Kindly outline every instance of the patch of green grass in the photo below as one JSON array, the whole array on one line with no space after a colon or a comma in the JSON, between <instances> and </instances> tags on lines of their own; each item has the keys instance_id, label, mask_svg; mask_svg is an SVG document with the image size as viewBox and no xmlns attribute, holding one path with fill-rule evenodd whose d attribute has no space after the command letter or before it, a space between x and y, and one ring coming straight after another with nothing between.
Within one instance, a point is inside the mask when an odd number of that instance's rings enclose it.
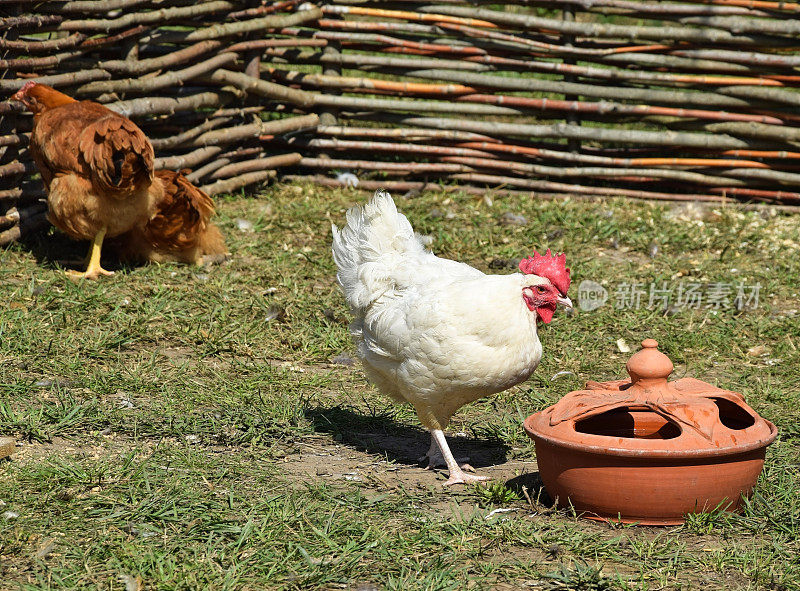
<instances>
[{"instance_id":1,"label":"patch of green grass","mask_svg":"<svg viewBox=\"0 0 800 591\"><path fill-rule=\"evenodd\" d=\"M432 236L434 252L487 270L500 259L512 260L548 247L566 252L576 292L582 280L593 280L608 289L609 302L593 312L560 313L540 333L545 352L541 365L526 384L463 408L454 419L454 452L494 450L479 472L494 464L514 466L506 478L483 488L442 490L434 475L414 463L429 443L411 408L391 405L365 381L348 336L349 315L336 285L330 250L330 222L342 225L346 208L366 198L361 193L279 184L256 197L220 199L220 222L234 257L227 263L209 268L162 265L119 269L115 277L96 283L70 283L58 269L82 258L86 249L57 235L0 251L0 435L15 435L22 444L12 460L0 463L0 589L123 589L125 575L151 589L337 589L368 583L387 589L541 588L550 589L661 589L670 588L791 589L800 587L800 353L800 249L797 218L735 208L697 208L613 200L548 202L518 197L496 197L493 206L465 195L429 193L398 203L418 232ZM658 529L594 524L547 505L539 482L531 479L533 448L521 427L521 420L590 380L618 379L630 354L618 351L617 340L624 339L634 351L645 337L654 337L676 365L676 377L691 375L741 393L756 410L777 424L781 435L768 452L763 476L740 516L720 511L692 518L682 527ZM648 285L760 284L759 307L742 309L649 305ZM616 306L620 286L636 282L645 290L640 307ZM498 223L506 210L527 217L524 227ZM237 218L250 220L253 232L239 231Z\"/></svg>"}]
</instances>

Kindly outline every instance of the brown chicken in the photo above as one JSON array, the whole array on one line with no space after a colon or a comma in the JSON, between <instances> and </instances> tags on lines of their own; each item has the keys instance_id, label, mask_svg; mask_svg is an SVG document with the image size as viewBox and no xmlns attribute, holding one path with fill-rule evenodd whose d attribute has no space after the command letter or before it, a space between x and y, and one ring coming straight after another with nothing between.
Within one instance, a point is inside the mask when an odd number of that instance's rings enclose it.
<instances>
[{"instance_id":1,"label":"brown chicken","mask_svg":"<svg viewBox=\"0 0 800 591\"><path fill-rule=\"evenodd\" d=\"M12 98L21 101L34 115L30 150L48 192L48 219L71 238L92 241L85 272L68 271L72 277L92 279L113 274L101 267L100 258L104 237L117 237L118 248L129 258L155 261L171 259L186 262L198 262L202 254L219 254L225 251L224 242L218 229L208 221L213 212L213 204L208 196L192 185L182 174L166 171L155 172L153 147L146 136L132 121L93 101L78 101L46 85L28 81Z\"/></svg>"},{"instance_id":2,"label":"brown chicken","mask_svg":"<svg viewBox=\"0 0 800 591\"><path fill-rule=\"evenodd\" d=\"M221 255L226 253L224 239L219 229L209 221L215 210L212 199L204 192L192 184L184 175L185 171L177 172L161 170L156 172L154 184L162 184L162 196L156 204L154 214L143 224L138 224L131 230L114 241L114 246L122 258L139 262L147 261L160 262L171 260L195 264L201 263L204 255Z\"/></svg>"}]
</instances>

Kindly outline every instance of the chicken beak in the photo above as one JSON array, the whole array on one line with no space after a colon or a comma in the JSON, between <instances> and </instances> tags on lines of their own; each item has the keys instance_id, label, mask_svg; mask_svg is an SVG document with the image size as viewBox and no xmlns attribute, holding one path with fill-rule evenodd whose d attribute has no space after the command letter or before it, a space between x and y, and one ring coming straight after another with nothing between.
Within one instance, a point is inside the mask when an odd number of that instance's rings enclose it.
<instances>
[{"instance_id":1,"label":"chicken beak","mask_svg":"<svg viewBox=\"0 0 800 591\"><path fill-rule=\"evenodd\" d=\"M569 297L560 297L558 298L557 299L557 303L562 305L566 307L567 308L573 308L573 305Z\"/></svg>"}]
</instances>

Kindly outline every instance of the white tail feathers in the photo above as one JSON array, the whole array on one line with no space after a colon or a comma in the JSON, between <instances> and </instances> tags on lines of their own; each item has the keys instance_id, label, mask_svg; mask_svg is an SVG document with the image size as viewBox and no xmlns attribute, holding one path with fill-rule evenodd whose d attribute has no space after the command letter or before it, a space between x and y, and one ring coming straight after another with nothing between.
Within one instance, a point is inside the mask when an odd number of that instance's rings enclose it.
<instances>
[{"instance_id":1,"label":"white tail feathers","mask_svg":"<svg viewBox=\"0 0 800 591\"><path fill-rule=\"evenodd\" d=\"M415 235L412 227L404 215L398 212L392 198L386 191L378 190L366 205L352 207L346 214L347 223L341 230L332 225L333 238L332 253L338 268L337 278L349 306L355 315L361 315L364 309L388 290L395 286L394 276L404 258L425 253L424 247Z\"/></svg>"}]
</instances>

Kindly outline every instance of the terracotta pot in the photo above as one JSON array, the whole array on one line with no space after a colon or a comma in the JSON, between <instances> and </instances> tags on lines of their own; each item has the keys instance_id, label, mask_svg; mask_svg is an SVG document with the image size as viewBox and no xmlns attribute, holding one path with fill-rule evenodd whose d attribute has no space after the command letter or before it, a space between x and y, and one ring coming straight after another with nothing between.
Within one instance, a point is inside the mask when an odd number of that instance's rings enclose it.
<instances>
[{"instance_id":1,"label":"terracotta pot","mask_svg":"<svg viewBox=\"0 0 800 591\"><path fill-rule=\"evenodd\" d=\"M642 343L643 349L630 359L626 367L632 379L605 383L589 382L586 390L571 392L556 404L525 419L524 428L534 441L540 474L546 489L562 508L571 506L588 518L654 525L682 524L686 514L711 511L718 507L733 511L740 509L741 498L750 494L763 467L766 447L776 438L777 429L748 406L740 395L691 378L667 382L673 366L669 358L658 351L656 341L649 339Z\"/></svg>"}]
</instances>

